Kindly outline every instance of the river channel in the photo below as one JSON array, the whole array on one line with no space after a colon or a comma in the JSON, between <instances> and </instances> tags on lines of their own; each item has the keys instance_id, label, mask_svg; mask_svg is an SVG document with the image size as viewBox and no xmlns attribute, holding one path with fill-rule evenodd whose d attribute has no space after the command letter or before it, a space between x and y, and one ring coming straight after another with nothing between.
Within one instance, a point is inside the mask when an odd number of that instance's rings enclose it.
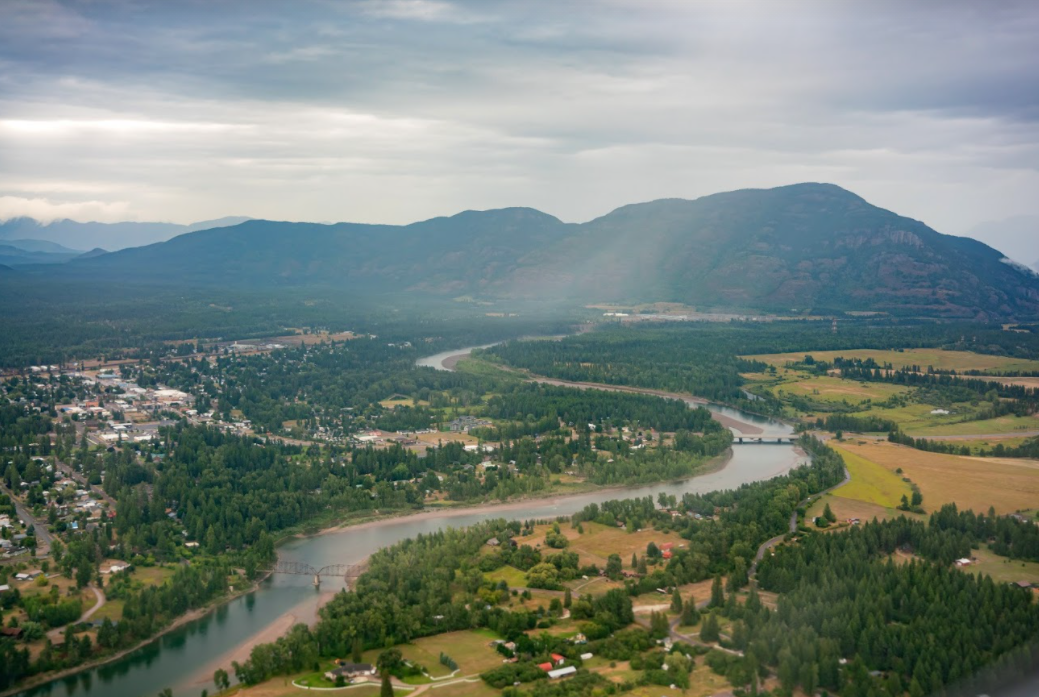
<instances>
[{"instance_id":1,"label":"river channel","mask_svg":"<svg viewBox=\"0 0 1039 697\"><path fill-rule=\"evenodd\" d=\"M186 624L114 662L23 691L19 697L152 697L164 688L172 688L175 697L198 697L204 688L213 693L212 673L218 666L230 671L230 660L244 660L249 645L261 640L273 640L295 622L313 622L320 602L343 587L342 582L324 581L320 589L315 589L309 576L274 575L262 583L258 590L223 605L205 617ZM501 506L445 511L395 518L290 541L278 548L279 560L306 562L313 566L358 563L380 548L417 535L451 527L462 527L492 518L544 518L572 514L590 503L615 499L654 496L663 491L680 497L684 493L723 489L780 475L806 459L792 445L775 443L736 445L724 468L684 481L512 503ZM793 433L789 425L722 406L707 405L737 435L783 437ZM461 349L421 359L418 365L451 370L459 358L472 349Z\"/></svg>"}]
</instances>

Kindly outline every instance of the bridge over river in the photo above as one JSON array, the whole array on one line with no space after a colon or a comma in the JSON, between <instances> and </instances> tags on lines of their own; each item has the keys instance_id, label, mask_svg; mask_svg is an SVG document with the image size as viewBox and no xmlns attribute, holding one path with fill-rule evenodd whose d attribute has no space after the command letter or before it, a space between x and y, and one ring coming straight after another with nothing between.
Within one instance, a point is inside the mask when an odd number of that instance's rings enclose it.
<instances>
[{"instance_id":1,"label":"bridge over river","mask_svg":"<svg viewBox=\"0 0 1039 697\"><path fill-rule=\"evenodd\" d=\"M746 445L750 444L771 445L789 445L797 442L797 437L791 436L734 436L733 445Z\"/></svg>"},{"instance_id":2,"label":"bridge over river","mask_svg":"<svg viewBox=\"0 0 1039 697\"><path fill-rule=\"evenodd\" d=\"M330 564L317 568L305 562L279 561L263 569L264 572L274 574L283 574L312 576L314 586L318 588L322 576L327 577L342 578L344 582L348 583L350 579L356 579L364 570L364 565L358 564Z\"/></svg>"}]
</instances>

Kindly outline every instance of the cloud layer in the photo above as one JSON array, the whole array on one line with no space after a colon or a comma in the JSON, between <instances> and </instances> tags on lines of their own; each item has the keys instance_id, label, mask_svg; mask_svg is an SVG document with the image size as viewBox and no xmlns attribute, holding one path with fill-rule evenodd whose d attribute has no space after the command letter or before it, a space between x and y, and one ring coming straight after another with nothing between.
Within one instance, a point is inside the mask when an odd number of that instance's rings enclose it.
<instances>
[{"instance_id":1,"label":"cloud layer","mask_svg":"<svg viewBox=\"0 0 1039 697\"><path fill-rule=\"evenodd\" d=\"M814 181L836 182L876 203L953 233L963 233L980 221L1039 212L1039 10L1032 3L755 1L677 2L612 0L606 2L393 0L282 3L253 0L163 2L159 0L7 0L0 13L0 216L44 210L108 219L193 220L235 214L281 219L402 223L469 208L530 205L568 220L586 220L625 203L671 196L690 198L729 189Z\"/></svg>"}]
</instances>

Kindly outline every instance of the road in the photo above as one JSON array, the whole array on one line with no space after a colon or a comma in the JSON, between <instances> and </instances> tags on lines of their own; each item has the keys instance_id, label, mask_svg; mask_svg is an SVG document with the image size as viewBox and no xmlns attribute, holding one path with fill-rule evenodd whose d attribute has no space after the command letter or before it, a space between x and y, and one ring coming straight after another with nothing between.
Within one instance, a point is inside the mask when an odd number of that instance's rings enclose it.
<instances>
[{"instance_id":1,"label":"road","mask_svg":"<svg viewBox=\"0 0 1039 697\"><path fill-rule=\"evenodd\" d=\"M69 465L60 461L56 461L58 470L81 485L81 487L97 496L107 503L113 512L116 507L116 502L106 493L100 487L96 487L90 484L84 476Z\"/></svg>"},{"instance_id":2,"label":"road","mask_svg":"<svg viewBox=\"0 0 1039 697\"><path fill-rule=\"evenodd\" d=\"M754 561L749 569L748 576L751 580L755 576L758 564L768 550L775 546L785 538L788 533L784 533L768 540L758 548ZM839 483L807 498L798 504L797 509L805 506L812 500L827 494L851 481L851 476L846 467L844 472L845 476L843 480ZM797 529L797 510L795 509L791 516L789 523L789 533L794 533Z\"/></svg>"},{"instance_id":3,"label":"road","mask_svg":"<svg viewBox=\"0 0 1039 697\"><path fill-rule=\"evenodd\" d=\"M37 542L36 553L37 557L48 556L52 542L52 537L47 528L46 522L41 523L34 517L27 507L18 500L6 485L0 485L0 490L9 496L15 507L18 517L28 525L33 525Z\"/></svg>"},{"instance_id":4,"label":"road","mask_svg":"<svg viewBox=\"0 0 1039 697\"><path fill-rule=\"evenodd\" d=\"M92 586L88 586L94 593L96 597L96 601L94 605L81 616L74 624L88 621L107 601L105 594L99 588ZM63 641L64 633L64 628L60 627L50 630L47 634L52 643L58 643Z\"/></svg>"}]
</instances>

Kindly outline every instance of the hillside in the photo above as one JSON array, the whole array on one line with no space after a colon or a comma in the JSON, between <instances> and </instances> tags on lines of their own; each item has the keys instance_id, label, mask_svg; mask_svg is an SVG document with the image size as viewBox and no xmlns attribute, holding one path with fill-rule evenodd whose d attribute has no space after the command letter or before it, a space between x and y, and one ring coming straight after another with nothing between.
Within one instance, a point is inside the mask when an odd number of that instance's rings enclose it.
<instances>
[{"instance_id":1,"label":"hillside","mask_svg":"<svg viewBox=\"0 0 1039 697\"><path fill-rule=\"evenodd\" d=\"M836 185L803 184L767 190L742 190L690 200L671 199L625 206L588 223L573 225L527 207L465 213L403 226L342 224L330 225L251 221L232 227L185 234L166 242L70 262L60 273L99 278L116 274L127 280L239 287L314 286L370 291L415 291L451 297L464 294L569 301L671 301L706 307L776 310L885 311L895 313L987 318L1039 316L1039 275L1007 261L1003 254L975 240L942 235L922 223L876 207Z\"/></svg>"},{"instance_id":2,"label":"hillside","mask_svg":"<svg viewBox=\"0 0 1039 697\"><path fill-rule=\"evenodd\" d=\"M248 219L243 217L230 217L184 225L168 223L136 222L106 223L60 220L44 223L25 216L0 222L0 242L31 251L61 252L61 247L72 247L71 251L97 248L118 249L168 240L178 235L202 229L209 229L237 224ZM47 248L47 242L60 249Z\"/></svg>"}]
</instances>

